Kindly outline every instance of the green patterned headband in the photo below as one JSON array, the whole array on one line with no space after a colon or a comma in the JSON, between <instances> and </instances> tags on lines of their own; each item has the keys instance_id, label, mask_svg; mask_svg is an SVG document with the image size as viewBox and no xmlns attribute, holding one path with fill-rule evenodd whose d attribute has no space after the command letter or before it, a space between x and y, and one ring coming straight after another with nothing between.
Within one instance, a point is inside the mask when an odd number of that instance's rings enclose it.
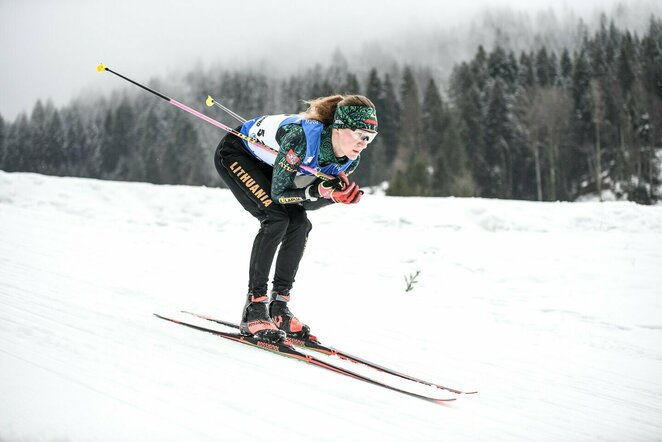
<instances>
[{"instance_id":1,"label":"green patterned headband","mask_svg":"<svg viewBox=\"0 0 662 442\"><path fill-rule=\"evenodd\" d=\"M347 128L356 129L362 129L372 131L377 131L378 122L375 109L367 106L338 106L336 109L332 126L334 128L343 129Z\"/></svg>"}]
</instances>

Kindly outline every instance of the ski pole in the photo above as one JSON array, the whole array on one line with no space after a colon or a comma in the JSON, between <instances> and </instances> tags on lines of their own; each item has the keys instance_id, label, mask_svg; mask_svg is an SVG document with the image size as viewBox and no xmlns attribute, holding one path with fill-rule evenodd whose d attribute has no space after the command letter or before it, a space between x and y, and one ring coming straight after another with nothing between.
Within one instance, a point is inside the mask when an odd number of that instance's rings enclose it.
<instances>
[{"instance_id":1,"label":"ski pole","mask_svg":"<svg viewBox=\"0 0 662 442\"><path fill-rule=\"evenodd\" d=\"M206 100L207 107L216 106L220 108L240 122L244 124L247 120L234 112L230 109L224 106L219 102L209 95Z\"/></svg>"},{"instance_id":2,"label":"ski pole","mask_svg":"<svg viewBox=\"0 0 662 442\"><path fill-rule=\"evenodd\" d=\"M107 71L163 99L169 103L201 119L258 147L270 153L278 155L278 151L264 144L258 140L254 139L199 112L179 102L156 91L133 80L109 68L103 64L97 66L97 72L102 72ZM333 179L333 177L316 170L308 166L300 165L300 169L325 180Z\"/></svg>"}]
</instances>

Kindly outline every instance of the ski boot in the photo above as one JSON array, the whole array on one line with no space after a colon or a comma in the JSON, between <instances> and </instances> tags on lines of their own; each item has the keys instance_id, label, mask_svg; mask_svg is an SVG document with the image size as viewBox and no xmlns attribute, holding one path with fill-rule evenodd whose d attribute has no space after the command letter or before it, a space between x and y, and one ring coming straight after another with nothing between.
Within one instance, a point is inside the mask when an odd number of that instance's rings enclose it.
<instances>
[{"instance_id":1,"label":"ski boot","mask_svg":"<svg viewBox=\"0 0 662 442\"><path fill-rule=\"evenodd\" d=\"M240 330L242 334L251 335L260 340L270 343L277 344L286 341L286 333L278 329L271 319L268 312L268 299L267 295L257 296L249 295L245 305L240 325Z\"/></svg>"},{"instance_id":2,"label":"ski boot","mask_svg":"<svg viewBox=\"0 0 662 442\"><path fill-rule=\"evenodd\" d=\"M310 335L310 328L298 320L291 312L288 307L289 295L289 291L280 291L282 292L272 291L272 299L269 308L269 314L274 324L289 337L297 339L311 339L315 340L315 337Z\"/></svg>"}]
</instances>

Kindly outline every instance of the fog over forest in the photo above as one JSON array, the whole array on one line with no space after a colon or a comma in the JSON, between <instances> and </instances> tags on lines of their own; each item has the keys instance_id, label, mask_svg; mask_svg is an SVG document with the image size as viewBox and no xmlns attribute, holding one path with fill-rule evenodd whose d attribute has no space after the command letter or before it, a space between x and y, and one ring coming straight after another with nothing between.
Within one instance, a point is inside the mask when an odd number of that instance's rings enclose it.
<instances>
[{"instance_id":1,"label":"fog over forest","mask_svg":"<svg viewBox=\"0 0 662 442\"><path fill-rule=\"evenodd\" d=\"M107 2L90 2L71 0L54 3L37 0L0 2L0 59L4 68L0 71L0 115L11 122L21 112L29 112L37 99L50 100L57 106L66 105L74 97L85 99L98 93L105 93L122 87L98 77L94 68L99 61L123 70L139 79L161 78L171 82L192 71L227 69L255 70L283 75L310 68L315 63L329 63L340 50L354 71L408 64L430 66L443 90L454 64L471 58L480 44L489 50L496 44L516 52L536 48L543 44L552 49L575 46L582 35L577 23L581 20L590 32L598 28L602 12L619 27L642 33L647 28L651 15L662 16L662 3L649 0L614 2L587 0L573 2L508 0L493 1L471 0L456 2L423 0L408 4L392 1L357 1L339 0L330 5L317 5L295 0L284 5L262 0L230 6L226 3L203 0L185 4L165 3L154 0Z\"/></svg>"}]
</instances>

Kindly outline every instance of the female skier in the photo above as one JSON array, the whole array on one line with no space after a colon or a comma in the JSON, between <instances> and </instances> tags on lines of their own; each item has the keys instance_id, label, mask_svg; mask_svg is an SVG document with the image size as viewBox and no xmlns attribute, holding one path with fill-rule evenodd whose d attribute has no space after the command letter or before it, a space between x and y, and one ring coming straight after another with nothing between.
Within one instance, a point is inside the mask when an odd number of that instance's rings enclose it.
<instances>
[{"instance_id":1,"label":"female skier","mask_svg":"<svg viewBox=\"0 0 662 442\"><path fill-rule=\"evenodd\" d=\"M250 259L248 293L240 325L242 332L271 343L283 342L288 336L304 339L310 336L310 328L299 321L289 310L290 291L312 226L305 213L333 203L352 204L358 203L363 192L348 177L358 165L361 153L377 134L377 120L375 106L368 98L358 95L335 95L308 101L309 108L302 115L268 115L249 120L238 129L241 133L277 150L277 155L266 151L230 133L222 139L215 153L214 162L219 175L246 211L259 220L261 226L254 241ZM279 245L270 301L267 292L268 277ZM326 181L300 169L301 164L333 177Z\"/></svg>"}]
</instances>

